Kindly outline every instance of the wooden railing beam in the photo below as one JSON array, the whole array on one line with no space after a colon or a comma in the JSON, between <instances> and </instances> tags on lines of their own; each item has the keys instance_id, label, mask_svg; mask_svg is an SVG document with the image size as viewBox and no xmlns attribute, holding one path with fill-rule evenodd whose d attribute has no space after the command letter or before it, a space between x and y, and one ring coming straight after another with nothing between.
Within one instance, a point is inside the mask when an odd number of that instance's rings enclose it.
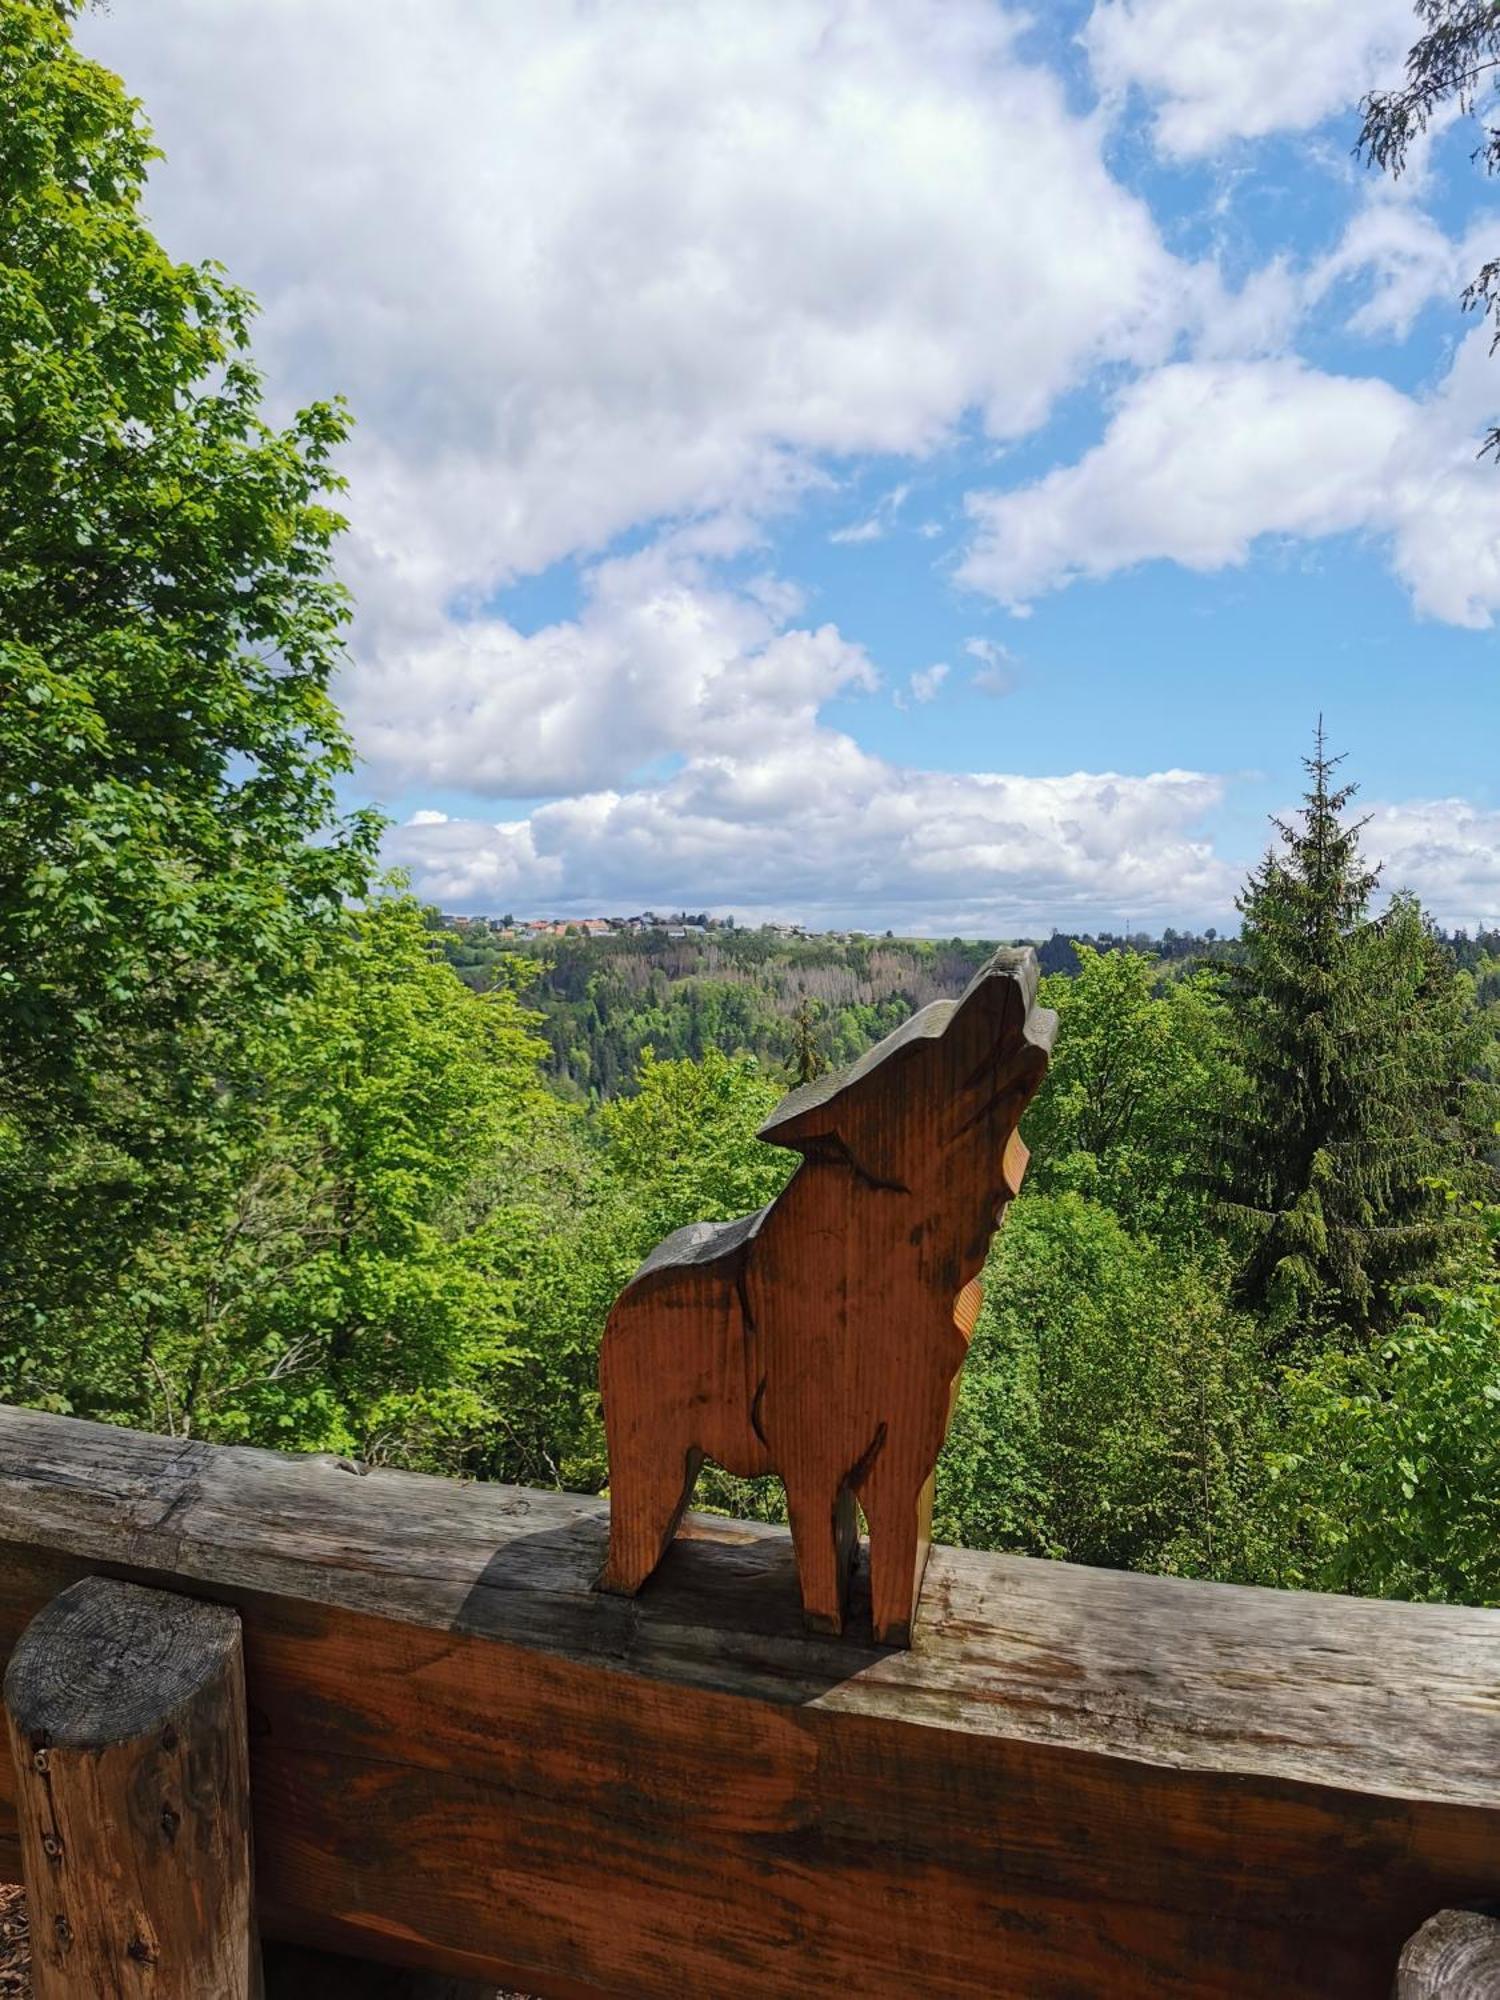
<instances>
[{"instance_id":1,"label":"wooden railing beam","mask_svg":"<svg viewBox=\"0 0 1500 2000\"><path fill-rule=\"evenodd\" d=\"M1500 1612L1284 1594L934 1549L911 1652L877 1650L859 1605L843 1640L805 1634L788 1536L778 1529L698 1518L636 1600L594 1591L608 1526L599 1501L193 1445L0 1409L0 1659L32 1613L77 1575L102 1569L233 1603L243 1619L261 1924L265 1935L545 1994L791 1996L837 1986L879 2000L924 1995L1387 1995L1402 1944L1432 1912L1500 1893Z\"/></svg>"}]
</instances>

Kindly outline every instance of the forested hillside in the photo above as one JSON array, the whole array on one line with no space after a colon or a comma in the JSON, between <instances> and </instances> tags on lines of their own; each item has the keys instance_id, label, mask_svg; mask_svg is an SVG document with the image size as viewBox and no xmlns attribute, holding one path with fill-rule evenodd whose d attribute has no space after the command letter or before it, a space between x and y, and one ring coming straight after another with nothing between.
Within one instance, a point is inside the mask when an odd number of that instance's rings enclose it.
<instances>
[{"instance_id":1,"label":"forested hillside","mask_svg":"<svg viewBox=\"0 0 1500 2000\"><path fill-rule=\"evenodd\" d=\"M793 1078L848 1063L930 999L956 996L996 944L1027 940L937 940L860 936L792 936L772 927L674 934L666 925L633 931L520 940L496 928L430 911L426 915L447 960L477 993L505 984L522 991L548 1045L547 1075L566 1096L608 1097L633 1088L643 1050L662 1058L699 1058L709 1050L746 1051ZM1242 956L1238 939L1167 929L1163 935L1054 935L1033 941L1044 974L1077 975L1087 953L1126 952L1151 961L1159 985L1209 966L1230 967ZM1479 1005L1500 999L1500 931L1446 934L1434 928L1433 936L1457 968L1474 975Z\"/></svg>"},{"instance_id":2,"label":"forested hillside","mask_svg":"<svg viewBox=\"0 0 1500 2000\"><path fill-rule=\"evenodd\" d=\"M337 806L352 755L331 691L349 608L334 571L342 409L328 402L272 424L251 356L252 303L215 270L170 262L140 215L149 141L115 79L78 56L55 9L0 10L0 170L0 981L0 1397L178 1435L335 1451L477 1478L603 1485L595 1352L611 1298L655 1241L684 1222L743 1214L774 1196L795 1162L754 1135L790 1081L852 1057L927 999L960 989L986 948L877 939L555 939L522 949L457 942L376 866L377 822ZM1500 1602L1500 1199L1496 1163L1500 964L1494 940L1443 940L1397 883L1376 883L1348 792L1319 741L1302 805L1243 887L1239 938L1047 944L1045 1000L1062 1015L1054 1068L1026 1123L1035 1163L998 1244L938 1492L940 1532L979 1546L1294 1585ZM707 1474L709 1503L775 1512L779 1492Z\"/></svg>"},{"instance_id":3,"label":"forested hillside","mask_svg":"<svg viewBox=\"0 0 1500 2000\"><path fill-rule=\"evenodd\" d=\"M447 930L439 932L445 954L467 983L482 991L499 980L520 984L550 1048L549 1073L569 1094L611 1096L631 1088L644 1049L661 1058L699 1058L711 1049L750 1052L771 1069L796 1075L851 1061L922 1004L959 993L993 947L979 942L788 939L772 931L720 930L701 937L673 938L664 929L631 935L554 939L511 946Z\"/></svg>"}]
</instances>

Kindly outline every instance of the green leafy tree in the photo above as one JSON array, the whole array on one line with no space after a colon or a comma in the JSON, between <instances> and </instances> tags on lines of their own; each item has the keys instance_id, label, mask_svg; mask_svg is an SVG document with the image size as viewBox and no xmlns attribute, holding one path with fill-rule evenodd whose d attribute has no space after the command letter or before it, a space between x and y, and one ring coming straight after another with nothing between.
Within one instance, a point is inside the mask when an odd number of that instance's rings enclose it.
<instances>
[{"instance_id":1,"label":"green leafy tree","mask_svg":"<svg viewBox=\"0 0 1500 2000\"><path fill-rule=\"evenodd\" d=\"M1131 950L1103 952L1079 942L1077 976L1053 975L1043 982L1042 999L1060 1013L1060 1027L1047 1080L1027 1116L1025 1137L1035 1153L1027 1186L1039 1192L1070 1189L1102 1202L1134 1229L1178 1235L1202 1223L1201 1136L1204 1120L1221 1115L1236 1094L1236 1076L1230 1054L1226 1013L1211 977L1201 972L1159 988L1152 960Z\"/></svg>"},{"instance_id":2,"label":"green leafy tree","mask_svg":"<svg viewBox=\"0 0 1500 2000\"><path fill-rule=\"evenodd\" d=\"M1417 1288L1408 1315L1378 1347L1351 1356L1332 1352L1286 1378L1286 1430L1273 1459L1276 1477L1272 1493L1281 1557L1274 1580L1286 1584L1382 1596L1488 1604L1500 1603L1500 1207L1475 1206L1465 1262L1449 1284Z\"/></svg>"},{"instance_id":3,"label":"green leafy tree","mask_svg":"<svg viewBox=\"0 0 1500 2000\"><path fill-rule=\"evenodd\" d=\"M524 1300L494 1248L507 1237L502 1207L482 1183L508 1184L507 1161L530 1150L565 1114L539 1080L543 1046L513 993L473 996L437 957L413 902L392 896L352 919L350 948L329 961L264 1042L254 1132L220 1159L191 1221L176 1216L142 1238L107 1287L74 1308L51 1348L6 1356L0 1387L8 1395L183 1435L347 1451L409 1463L454 1464L485 1441L507 1365L519 1359Z\"/></svg>"},{"instance_id":4,"label":"green leafy tree","mask_svg":"<svg viewBox=\"0 0 1500 2000\"><path fill-rule=\"evenodd\" d=\"M1399 899L1388 918L1372 922L1368 905L1378 875L1359 856L1359 826L1344 817L1354 786L1330 786L1337 760L1326 755L1320 727L1300 823L1276 822L1280 842L1253 875L1242 899L1242 957L1228 973L1228 995L1246 1086L1236 1107L1213 1127L1213 1171L1224 1217L1245 1247L1239 1294L1249 1304L1268 1309L1288 1333L1321 1314L1363 1339L1388 1315L1397 1285L1431 1267L1449 1232L1430 1177L1462 1170L1468 1151L1460 1115L1467 1074L1478 1054L1456 977L1427 934L1414 902Z\"/></svg>"},{"instance_id":5,"label":"green leafy tree","mask_svg":"<svg viewBox=\"0 0 1500 2000\"><path fill-rule=\"evenodd\" d=\"M250 300L211 267L172 263L149 233L138 207L152 148L138 111L113 76L72 48L64 10L15 0L0 10L0 781L0 1339L32 1340L60 1300L81 1296L153 1219L193 1208L206 1154L223 1141L254 1081L252 1030L304 987L367 873L376 829L370 818L339 821L332 788L349 755L328 691L346 608L328 561L339 520L326 503L345 420L336 406L314 405L279 432L265 423L248 346Z\"/></svg>"},{"instance_id":6,"label":"green leafy tree","mask_svg":"<svg viewBox=\"0 0 1500 2000\"><path fill-rule=\"evenodd\" d=\"M613 1101L600 1111L599 1122L608 1167L630 1190L635 1218L633 1247L639 1256L670 1231L694 1221L728 1219L754 1210L775 1197L797 1164L794 1155L761 1142L755 1134L784 1092L751 1056L728 1056L711 1047L699 1061L658 1061L648 1049L641 1061L637 1094Z\"/></svg>"},{"instance_id":7,"label":"green leafy tree","mask_svg":"<svg viewBox=\"0 0 1500 2000\"><path fill-rule=\"evenodd\" d=\"M410 1457L425 1430L441 1436L485 1421L485 1390L512 1351L518 1324L513 1293L487 1264L485 1238L498 1228L491 1214L482 1235L469 1203L478 1176L497 1171L557 1114L539 1078L543 1045L514 995L505 989L474 997L434 955L415 903L398 897L378 902L359 920L355 951L337 963L296 1011L279 1081L288 1164L296 1177L305 1246L273 1310L263 1297L252 1318L269 1328L282 1352L298 1343L317 1356L314 1372L336 1401L351 1441L366 1455Z\"/></svg>"},{"instance_id":8,"label":"green leafy tree","mask_svg":"<svg viewBox=\"0 0 1500 2000\"><path fill-rule=\"evenodd\" d=\"M939 1467L935 1523L941 1538L1082 1562L1232 1578L1255 1574L1262 1560L1257 1509L1267 1439L1259 1329L1227 1301L1227 1272L1213 1255L1194 1257L1131 1232L1110 1209L1073 1191L1047 1196L1028 1191L1012 1205L984 1277L985 1300L962 1379L958 1409Z\"/></svg>"}]
</instances>

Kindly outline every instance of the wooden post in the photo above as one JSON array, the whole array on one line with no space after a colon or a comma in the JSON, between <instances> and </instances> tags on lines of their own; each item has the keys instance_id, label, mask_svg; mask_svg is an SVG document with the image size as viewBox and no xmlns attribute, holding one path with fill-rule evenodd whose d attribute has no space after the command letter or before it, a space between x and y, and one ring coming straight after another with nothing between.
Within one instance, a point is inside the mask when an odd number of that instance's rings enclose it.
<instances>
[{"instance_id":1,"label":"wooden post","mask_svg":"<svg viewBox=\"0 0 1500 2000\"><path fill-rule=\"evenodd\" d=\"M1430 1918L1411 1938L1401 1952L1393 2000L1491 2000L1500 1989L1500 1921L1477 1911L1448 1909Z\"/></svg>"},{"instance_id":2,"label":"wooden post","mask_svg":"<svg viewBox=\"0 0 1500 2000\"><path fill-rule=\"evenodd\" d=\"M93 1576L63 1591L36 1616L15 1648L4 1684L31 1920L35 2000L261 2000L260 1950L254 1923L245 1701L239 1616L232 1608Z\"/></svg>"}]
</instances>

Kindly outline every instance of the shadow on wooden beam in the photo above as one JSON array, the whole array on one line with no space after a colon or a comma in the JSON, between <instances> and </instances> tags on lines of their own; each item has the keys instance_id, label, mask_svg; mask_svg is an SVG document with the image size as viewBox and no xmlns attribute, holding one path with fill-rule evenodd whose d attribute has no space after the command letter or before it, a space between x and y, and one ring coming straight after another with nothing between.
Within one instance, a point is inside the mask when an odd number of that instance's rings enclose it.
<instances>
[{"instance_id":1,"label":"shadow on wooden beam","mask_svg":"<svg viewBox=\"0 0 1500 2000\"><path fill-rule=\"evenodd\" d=\"M447 1482L177 1442L18 1411L0 1411L0 1658L35 1611L77 1576L98 1570L233 1604L243 1620L260 1919L265 1936L543 1994L790 1996L836 1987L878 2000L912 1995L1385 1995L1402 1945L1433 1912L1500 1891L1500 1613L1291 1595L935 1549L910 1653L802 1633L788 1539L778 1530L699 1518L636 1600L594 1592L606 1521L596 1499Z\"/></svg>"}]
</instances>

